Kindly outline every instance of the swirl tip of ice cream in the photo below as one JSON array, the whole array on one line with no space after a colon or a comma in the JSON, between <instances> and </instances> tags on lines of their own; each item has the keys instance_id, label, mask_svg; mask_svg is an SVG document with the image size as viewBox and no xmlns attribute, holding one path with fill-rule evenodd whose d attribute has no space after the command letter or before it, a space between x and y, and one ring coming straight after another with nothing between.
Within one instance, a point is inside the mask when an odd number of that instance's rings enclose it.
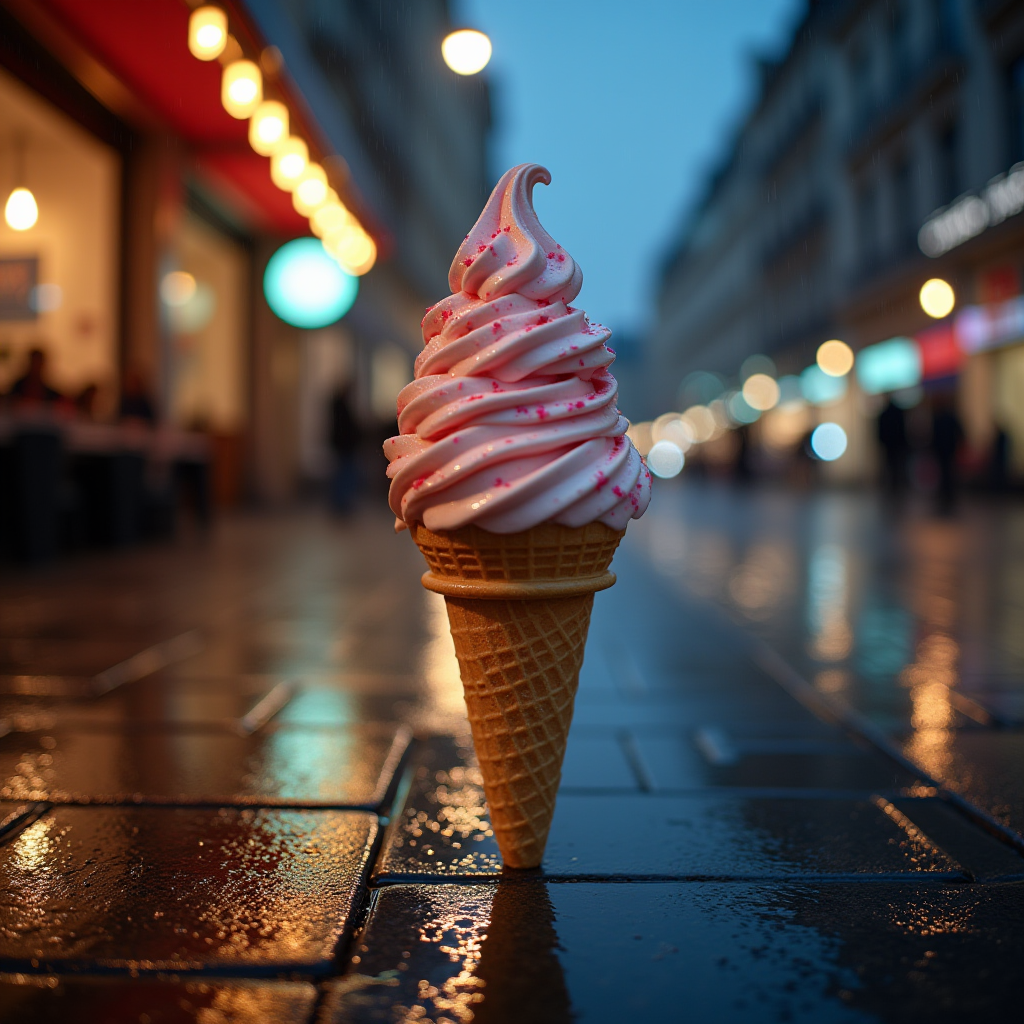
<instances>
[{"instance_id":1,"label":"swirl tip of ice cream","mask_svg":"<svg viewBox=\"0 0 1024 1024\"><path fill-rule=\"evenodd\" d=\"M416 379L399 394L399 435L385 443L391 481L390 503L400 523L422 522L429 530L450 530L472 523L495 533L520 532L546 521L574 527L598 521L619 530L645 510L650 498L650 475L625 433L628 424L616 408L617 386L608 368L615 357L605 344L611 333L571 305L582 287L582 273L575 261L542 227L533 208L532 191L537 182L550 183L550 173L538 164L522 164L503 175L455 257L448 278L453 293L428 309L422 323L424 348L416 360Z\"/></svg>"},{"instance_id":2,"label":"swirl tip of ice cream","mask_svg":"<svg viewBox=\"0 0 1024 1024\"><path fill-rule=\"evenodd\" d=\"M542 227L533 206L533 188L538 183L551 184L550 171L538 164L522 164L507 171L498 182L475 225L457 252L449 272L449 285L454 293L462 292L488 301L513 293L535 299L559 300L569 303L578 295L583 283L582 272L574 260Z\"/></svg>"}]
</instances>

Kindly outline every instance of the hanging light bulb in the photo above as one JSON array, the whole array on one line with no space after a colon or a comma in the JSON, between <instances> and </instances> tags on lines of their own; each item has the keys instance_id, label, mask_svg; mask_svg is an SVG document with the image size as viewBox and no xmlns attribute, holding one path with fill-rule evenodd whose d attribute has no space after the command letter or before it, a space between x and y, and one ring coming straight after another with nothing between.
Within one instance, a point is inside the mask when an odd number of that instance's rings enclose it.
<instances>
[{"instance_id":1,"label":"hanging light bulb","mask_svg":"<svg viewBox=\"0 0 1024 1024\"><path fill-rule=\"evenodd\" d=\"M310 216L328 197L329 190L325 170L318 163L309 163L295 187L293 194L293 205L297 212L304 216Z\"/></svg>"},{"instance_id":2,"label":"hanging light bulb","mask_svg":"<svg viewBox=\"0 0 1024 1024\"><path fill-rule=\"evenodd\" d=\"M6 224L15 231L25 231L33 227L38 219L38 207L34 195L28 188L18 187L11 192L6 203L4 212Z\"/></svg>"},{"instance_id":3,"label":"hanging light bulb","mask_svg":"<svg viewBox=\"0 0 1024 1024\"><path fill-rule=\"evenodd\" d=\"M203 6L194 10L190 16L188 42L190 52L197 58L204 61L214 60L224 51L228 36L226 15L224 11L214 6Z\"/></svg>"},{"instance_id":4,"label":"hanging light bulb","mask_svg":"<svg viewBox=\"0 0 1024 1024\"><path fill-rule=\"evenodd\" d=\"M302 176L308 163L308 148L303 140L295 136L290 136L276 148L271 160L271 176L274 183L278 188L290 192L295 188Z\"/></svg>"},{"instance_id":5,"label":"hanging light bulb","mask_svg":"<svg viewBox=\"0 0 1024 1024\"><path fill-rule=\"evenodd\" d=\"M289 128L289 113L284 104L274 100L268 100L261 103L251 117L249 125L249 141L253 149L262 156L272 156L279 145L288 138Z\"/></svg>"},{"instance_id":6,"label":"hanging light bulb","mask_svg":"<svg viewBox=\"0 0 1024 1024\"><path fill-rule=\"evenodd\" d=\"M369 271L375 263L377 252L375 242L357 223L352 230L344 230L328 249L344 270L356 276L361 276Z\"/></svg>"},{"instance_id":7,"label":"hanging light bulb","mask_svg":"<svg viewBox=\"0 0 1024 1024\"><path fill-rule=\"evenodd\" d=\"M262 75L257 65L249 60L238 60L229 64L224 68L222 76L222 104L229 114L237 119L248 119L259 106L262 100Z\"/></svg>"},{"instance_id":8,"label":"hanging light bulb","mask_svg":"<svg viewBox=\"0 0 1024 1024\"><path fill-rule=\"evenodd\" d=\"M330 189L327 198L310 216L310 226L313 233L318 237L323 238L343 228L353 219L351 215L341 202L335 191Z\"/></svg>"}]
</instances>

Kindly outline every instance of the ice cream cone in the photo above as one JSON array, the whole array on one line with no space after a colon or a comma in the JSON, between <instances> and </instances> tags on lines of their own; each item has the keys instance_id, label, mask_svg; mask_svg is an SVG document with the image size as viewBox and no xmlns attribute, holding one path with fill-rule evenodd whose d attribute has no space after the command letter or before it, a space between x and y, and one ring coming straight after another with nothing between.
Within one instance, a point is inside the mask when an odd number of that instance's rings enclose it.
<instances>
[{"instance_id":1,"label":"ice cream cone","mask_svg":"<svg viewBox=\"0 0 1024 1024\"><path fill-rule=\"evenodd\" d=\"M417 524L411 531L430 568L422 577L425 588L444 594L463 683L468 713L493 828L506 867L529 868L540 866L552 818L595 592L613 585L615 577L607 568L624 533L597 522L576 529L546 522L520 534L494 534L474 526L434 533Z\"/></svg>"}]
</instances>

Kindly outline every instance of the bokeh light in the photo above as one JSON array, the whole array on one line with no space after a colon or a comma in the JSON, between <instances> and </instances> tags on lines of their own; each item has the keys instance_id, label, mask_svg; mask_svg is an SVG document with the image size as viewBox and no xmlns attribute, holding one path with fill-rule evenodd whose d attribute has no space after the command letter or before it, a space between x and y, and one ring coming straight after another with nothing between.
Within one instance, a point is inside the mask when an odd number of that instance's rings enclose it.
<instances>
[{"instance_id":1,"label":"bokeh light","mask_svg":"<svg viewBox=\"0 0 1024 1024\"><path fill-rule=\"evenodd\" d=\"M854 365L854 354L849 345L839 339L833 339L825 342L818 348L816 356L817 366L827 375L833 377L843 377L851 371Z\"/></svg>"},{"instance_id":2,"label":"bokeh light","mask_svg":"<svg viewBox=\"0 0 1024 1024\"><path fill-rule=\"evenodd\" d=\"M652 433L652 425L648 420L635 423L631 423L627 431L627 435L641 456L646 456L653 444Z\"/></svg>"},{"instance_id":3,"label":"bokeh light","mask_svg":"<svg viewBox=\"0 0 1024 1024\"><path fill-rule=\"evenodd\" d=\"M26 231L35 225L38 219L38 207L33 193L28 188L18 187L11 192L5 206L5 220L9 227L16 231Z\"/></svg>"},{"instance_id":4,"label":"bokeh light","mask_svg":"<svg viewBox=\"0 0 1024 1024\"><path fill-rule=\"evenodd\" d=\"M778 402L780 395L779 385L773 377L765 373L755 373L746 379L742 388L742 397L751 408L760 412L766 411L774 407Z\"/></svg>"},{"instance_id":5,"label":"bokeh light","mask_svg":"<svg viewBox=\"0 0 1024 1024\"><path fill-rule=\"evenodd\" d=\"M463 29L451 33L442 41L442 55L447 66L459 75L472 75L480 72L488 63L492 54L492 45L490 39L483 33L475 30Z\"/></svg>"},{"instance_id":6,"label":"bokeh light","mask_svg":"<svg viewBox=\"0 0 1024 1024\"><path fill-rule=\"evenodd\" d=\"M190 15L188 41L189 50L198 60L209 61L216 59L224 51L227 41L227 18L224 11L214 6L205 5L194 10Z\"/></svg>"},{"instance_id":7,"label":"bokeh light","mask_svg":"<svg viewBox=\"0 0 1024 1024\"><path fill-rule=\"evenodd\" d=\"M222 74L222 104L227 112L236 119L248 119L257 109L262 101L262 75L259 68L254 62L245 59L235 61L225 67Z\"/></svg>"},{"instance_id":8,"label":"bokeh light","mask_svg":"<svg viewBox=\"0 0 1024 1024\"><path fill-rule=\"evenodd\" d=\"M760 417L761 411L753 407L747 400L742 392L733 392L726 403L726 409L729 417L734 424L747 425L756 422Z\"/></svg>"},{"instance_id":9,"label":"bokeh light","mask_svg":"<svg viewBox=\"0 0 1024 1024\"><path fill-rule=\"evenodd\" d=\"M777 377L776 363L769 357L762 354L755 354L746 358L740 367L740 380L744 381L755 374L763 374L773 378Z\"/></svg>"},{"instance_id":10,"label":"bokeh light","mask_svg":"<svg viewBox=\"0 0 1024 1024\"><path fill-rule=\"evenodd\" d=\"M848 442L846 433L840 425L832 422L826 422L817 426L811 434L810 442L811 450L817 458L828 462L837 460L844 454L847 448Z\"/></svg>"},{"instance_id":11,"label":"bokeh light","mask_svg":"<svg viewBox=\"0 0 1024 1024\"><path fill-rule=\"evenodd\" d=\"M846 377L836 377L826 374L816 364L805 369L800 376L800 383L804 399L813 405L820 406L830 404L844 397L848 386Z\"/></svg>"},{"instance_id":12,"label":"bokeh light","mask_svg":"<svg viewBox=\"0 0 1024 1024\"><path fill-rule=\"evenodd\" d=\"M287 323L304 328L318 328L336 322L351 308L358 291L358 280L343 270L325 251L321 242L314 238L300 238L287 243L277 250L268 262L264 277L264 292L268 303L275 314Z\"/></svg>"},{"instance_id":13,"label":"bokeh light","mask_svg":"<svg viewBox=\"0 0 1024 1024\"><path fill-rule=\"evenodd\" d=\"M651 426L651 438L653 443L665 440L672 442L684 452L688 451L694 442L694 435L693 430L689 423L678 413L667 413L657 418Z\"/></svg>"},{"instance_id":14,"label":"bokeh light","mask_svg":"<svg viewBox=\"0 0 1024 1024\"><path fill-rule=\"evenodd\" d=\"M716 434L718 427L714 415L706 405L695 405L686 410L682 418L690 426L695 442L700 443L708 441Z\"/></svg>"},{"instance_id":15,"label":"bokeh light","mask_svg":"<svg viewBox=\"0 0 1024 1024\"><path fill-rule=\"evenodd\" d=\"M166 274L161 281L160 288L160 297L166 305L173 307L183 306L193 299L197 289L197 282L193 275L184 271L173 271Z\"/></svg>"},{"instance_id":16,"label":"bokeh light","mask_svg":"<svg viewBox=\"0 0 1024 1024\"><path fill-rule=\"evenodd\" d=\"M929 280L921 287L919 295L920 304L925 313L936 320L948 316L955 306L955 293L950 284L941 278L934 278Z\"/></svg>"},{"instance_id":17,"label":"bokeh light","mask_svg":"<svg viewBox=\"0 0 1024 1024\"><path fill-rule=\"evenodd\" d=\"M271 156L289 135L289 114L285 105L273 99L262 102L250 119L249 132L250 145L259 155Z\"/></svg>"},{"instance_id":18,"label":"bokeh light","mask_svg":"<svg viewBox=\"0 0 1024 1024\"><path fill-rule=\"evenodd\" d=\"M685 457L683 451L671 441L659 441L651 447L646 458L647 466L655 476L666 479L677 476L681 471L685 462Z\"/></svg>"},{"instance_id":19,"label":"bokeh light","mask_svg":"<svg viewBox=\"0 0 1024 1024\"><path fill-rule=\"evenodd\" d=\"M867 394L876 394L916 387L922 379L922 360L920 346L912 338L896 337L861 350L856 360L856 373L859 384Z\"/></svg>"}]
</instances>

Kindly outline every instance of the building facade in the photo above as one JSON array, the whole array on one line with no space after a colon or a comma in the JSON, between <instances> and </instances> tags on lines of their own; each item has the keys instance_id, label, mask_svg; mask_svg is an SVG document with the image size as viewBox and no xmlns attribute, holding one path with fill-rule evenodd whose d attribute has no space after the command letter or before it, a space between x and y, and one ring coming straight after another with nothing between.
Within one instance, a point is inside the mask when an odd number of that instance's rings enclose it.
<instances>
[{"instance_id":1,"label":"building facade","mask_svg":"<svg viewBox=\"0 0 1024 1024\"><path fill-rule=\"evenodd\" d=\"M677 407L679 385L692 371L705 370L732 377L751 354L769 355L783 374L796 374L814 362L817 346L838 337L857 350L893 337L916 337L935 323L921 309L917 293L926 280L939 276L954 285L958 311L1019 297L1024 267L1024 204L1009 203L1001 216L983 216L985 230L958 233L945 223L945 245L932 241L943 212L963 221L962 202L980 197L992 183L1015 193L1014 166L1024 159L1024 7L1008 0L817 0L809 5L783 58L762 64L759 94L664 266L657 317L647 352L665 383L650 414ZM1016 336L937 369L935 379L957 390L969 441L980 450L1002 429L1013 435L1020 468L1024 470L1024 422L1011 397L1013 384L1024 389L1024 323ZM839 475L862 477L871 470L870 429L865 420L874 408L854 386L830 413L851 433L850 457L831 470Z\"/></svg>"},{"instance_id":2,"label":"building facade","mask_svg":"<svg viewBox=\"0 0 1024 1024\"><path fill-rule=\"evenodd\" d=\"M386 431L398 389L411 378L423 308L445 294L448 262L488 193L486 158L491 109L485 78L460 78L443 65L440 42L454 26L448 0L390 3L379 0L217 0L231 34L223 56L205 63L189 53L189 18L197 0L0 0L0 180L4 198L19 182L30 186L38 204L38 221L25 231L0 222L0 396L25 373L30 349L45 349L50 384L70 399L91 390L98 398L87 410L90 421L111 425L130 390L151 406L157 426L201 430L211 441L214 492L227 504L250 496L269 502L288 500L306 477L322 477L331 470L326 411L333 393L350 385L356 414L368 431ZM247 120L229 117L222 105L222 65L242 57L261 68L264 96L281 100L291 112L291 131L303 137L338 194L377 244L378 262L359 282L359 298L340 322L306 331L275 318L264 297L263 276L269 259L284 242L310 233L309 221L271 181L269 158L251 150ZM175 298L175 281L191 282L187 309Z\"/></svg>"}]
</instances>

